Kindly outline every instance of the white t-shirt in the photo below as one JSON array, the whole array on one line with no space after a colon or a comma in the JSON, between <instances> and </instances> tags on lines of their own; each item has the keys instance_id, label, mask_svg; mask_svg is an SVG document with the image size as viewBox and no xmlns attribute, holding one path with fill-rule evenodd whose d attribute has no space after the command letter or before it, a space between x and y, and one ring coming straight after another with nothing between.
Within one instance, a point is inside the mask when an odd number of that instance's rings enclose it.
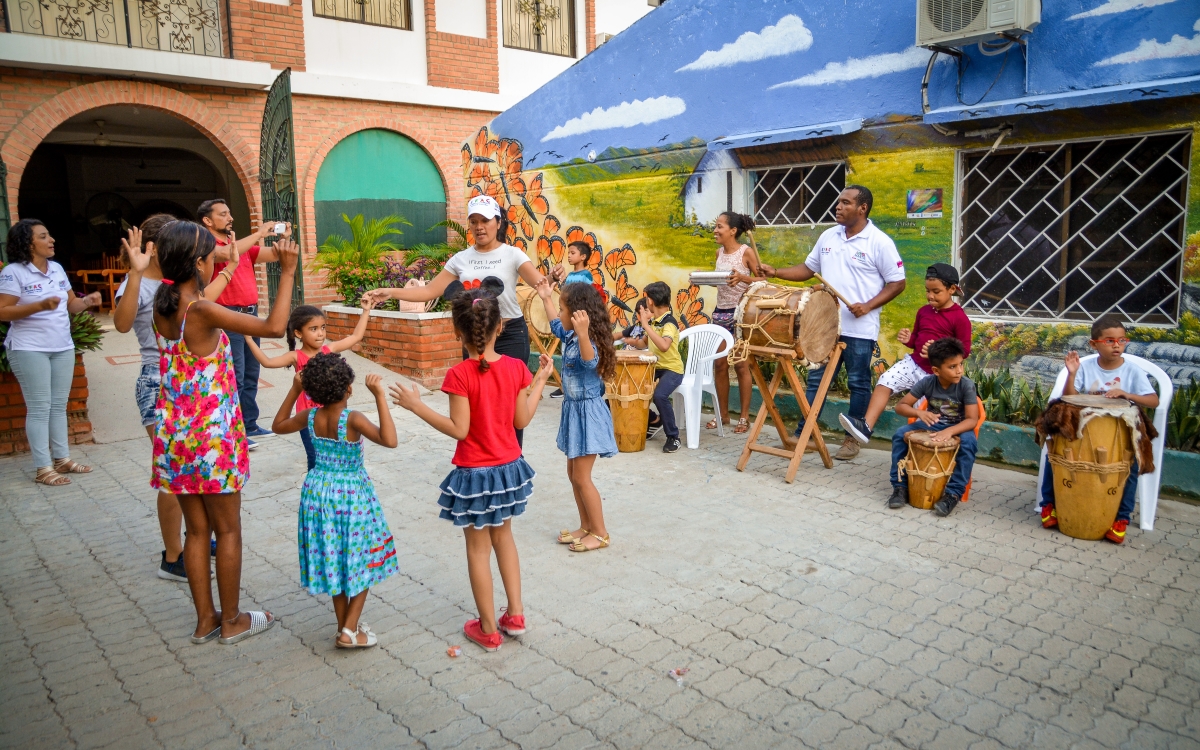
<instances>
[{"instance_id":1,"label":"white t-shirt","mask_svg":"<svg viewBox=\"0 0 1200 750\"><path fill-rule=\"evenodd\" d=\"M0 294L16 296L18 305L36 302L50 296L57 296L60 300L58 307L52 310L44 310L11 322L5 343L8 350L59 352L75 348L70 331L70 321L67 309L68 300L75 295L66 274L59 264L50 260L45 275L31 263L11 263L0 270Z\"/></svg>"},{"instance_id":2,"label":"white t-shirt","mask_svg":"<svg viewBox=\"0 0 1200 750\"><path fill-rule=\"evenodd\" d=\"M866 228L847 240L844 226L838 225L823 232L804 264L820 275L838 292L853 303L865 303L877 295L885 284L905 280L904 266L892 239L868 220ZM844 305L839 304L842 336L877 341L880 329L880 308L876 309L857 319Z\"/></svg>"},{"instance_id":3,"label":"white t-shirt","mask_svg":"<svg viewBox=\"0 0 1200 750\"><path fill-rule=\"evenodd\" d=\"M1102 369L1097 359L1082 362L1075 378L1075 389L1080 394L1104 394L1110 390L1118 388L1128 393L1139 396L1156 393L1144 371L1134 363L1124 360L1118 368L1110 370Z\"/></svg>"},{"instance_id":4,"label":"white t-shirt","mask_svg":"<svg viewBox=\"0 0 1200 750\"><path fill-rule=\"evenodd\" d=\"M133 325L133 329L138 340L142 365L158 365L160 356L153 327L153 319L154 297L162 282L161 280L142 277L139 287L138 307ZM128 280L128 276L120 285L115 296L117 303L124 296Z\"/></svg>"},{"instance_id":5,"label":"white t-shirt","mask_svg":"<svg viewBox=\"0 0 1200 750\"><path fill-rule=\"evenodd\" d=\"M517 248L505 244L486 252L480 252L471 247L454 254L445 265L444 269L453 274L468 288L476 287L485 278L489 276L495 277L504 283L504 290L498 299L501 316L506 319L521 318L522 314L516 295L516 288L519 277L518 269L525 263L532 262L526 254Z\"/></svg>"}]
</instances>

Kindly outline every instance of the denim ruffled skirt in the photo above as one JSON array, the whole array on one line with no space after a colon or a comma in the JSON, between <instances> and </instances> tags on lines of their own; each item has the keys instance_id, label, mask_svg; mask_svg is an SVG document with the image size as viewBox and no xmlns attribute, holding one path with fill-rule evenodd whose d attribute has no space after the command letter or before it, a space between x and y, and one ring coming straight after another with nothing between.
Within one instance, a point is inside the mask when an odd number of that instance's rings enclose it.
<instances>
[{"instance_id":1,"label":"denim ruffled skirt","mask_svg":"<svg viewBox=\"0 0 1200 750\"><path fill-rule=\"evenodd\" d=\"M602 457L610 457L616 454L618 450L615 439L611 412L604 398L600 396L595 398L578 399L564 398L562 403L560 425L557 437L557 447L570 459L588 455L598 455Z\"/></svg>"},{"instance_id":2,"label":"denim ruffled skirt","mask_svg":"<svg viewBox=\"0 0 1200 750\"><path fill-rule=\"evenodd\" d=\"M440 484L441 494L437 503L441 506L440 518L452 521L458 527L473 526L477 529L501 525L510 518L522 514L533 488L532 481L536 474L522 457L509 463L490 467L456 467Z\"/></svg>"}]
</instances>

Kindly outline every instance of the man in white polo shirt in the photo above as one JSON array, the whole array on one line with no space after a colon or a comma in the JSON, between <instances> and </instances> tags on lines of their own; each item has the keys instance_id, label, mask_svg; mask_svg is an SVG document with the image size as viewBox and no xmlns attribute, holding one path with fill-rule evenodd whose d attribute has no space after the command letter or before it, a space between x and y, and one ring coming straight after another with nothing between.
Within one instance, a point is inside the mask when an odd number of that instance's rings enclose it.
<instances>
[{"instance_id":1,"label":"man in white polo shirt","mask_svg":"<svg viewBox=\"0 0 1200 750\"><path fill-rule=\"evenodd\" d=\"M847 346L838 365L846 367L850 392L849 416L864 418L871 396L871 360L880 329L880 308L905 290L905 272L903 263L892 240L868 219L874 197L866 187L850 184L841 193L834 209L837 225L823 232L804 264L777 270L766 264L759 264L768 277L794 281L806 281L818 273L844 297L853 303L848 308L840 304L841 340ZM858 454L859 444L848 435L834 458L848 461ZM810 403L815 397L824 368L808 370L807 397Z\"/></svg>"}]
</instances>

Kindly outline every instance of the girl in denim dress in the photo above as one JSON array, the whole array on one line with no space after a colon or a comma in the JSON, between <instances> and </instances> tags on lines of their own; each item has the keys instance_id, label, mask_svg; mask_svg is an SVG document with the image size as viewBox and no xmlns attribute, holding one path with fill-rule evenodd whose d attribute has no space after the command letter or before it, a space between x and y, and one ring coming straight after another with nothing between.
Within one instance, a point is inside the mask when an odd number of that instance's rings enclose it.
<instances>
[{"instance_id":1,"label":"girl in denim dress","mask_svg":"<svg viewBox=\"0 0 1200 750\"><path fill-rule=\"evenodd\" d=\"M617 453L611 411L605 401L605 380L613 376L616 362L609 316L604 302L596 288L588 284L564 284L561 289L561 312L555 308L549 283L544 280L537 287L553 332L562 342L562 389L564 394L557 445L567 455L567 470L580 518L578 530L562 530L557 540L574 552L586 552L609 546L609 536L604 522L601 497L591 478L592 470L597 456L610 457Z\"/></svg>"}]
</instances>

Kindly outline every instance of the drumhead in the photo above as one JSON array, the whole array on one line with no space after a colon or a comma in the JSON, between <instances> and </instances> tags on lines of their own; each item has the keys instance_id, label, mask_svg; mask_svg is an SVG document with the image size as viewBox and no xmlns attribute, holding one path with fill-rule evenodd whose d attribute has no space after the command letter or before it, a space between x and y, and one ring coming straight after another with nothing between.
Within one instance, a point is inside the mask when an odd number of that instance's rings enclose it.
<instances>
[{"instance_id":1,"label":"drumhead","mask_svg":"<svg viewBox=\"0 0 1200 750\"><path fill-rule=\"evenodd\" d=\"M797 342L805 358L812 364L820 365L828 361L837 343L840 332L840 320L837 299L827 290L813 290L802 310L797 335Z\"/></svg>"},{"instance_id":2,"label":"drumhead","mask_svg":"<svg viewBox=\"0 0 1200 750\"><path fill-rule=\"evenodd\" d=\"M521 305L522 312L530 328L535 332L543 336L551 336L552 334L544 306L534 289L525 285L518 285L516 292ZM551 294L551 298L557 308L559 305L559 292L556 288Z\"/></svg>"},{"instance_id":3,"label":"drumhead","mask_svg":"<svg viewBox=\"0 0 1200 750\"><path fill-rule=\"evenodd\" d=\"M1129 407L1133 403L1126 399L1120 398L1109 398L1103 395L1085 394L1062 395L1061 400L1066 403L1082 408L1103 408L1107 409Z\"/></svg>"},{"instance_id":4,"label":"drumhead","mask_svg":"<svg viewBox=\"0 0 1200 750\"><path fill-rule=\"evenodd\" d=\"M617 349L615 352L617 363L653 363L657 362L657 356L648 352L647 350L629 349Z\"/></svg>"},{"instance_id":5,"label":"drumhead","mask_svg":"<svg viewBox=\"0 0 1200 750\"><path fill-rule=\"evenodd\" d=\"M931 450L944 450L951 449L959 445L961 441L958 436L953 436L949 441L939 442L935 442L930 438L933 433L922 430L915 430L905 434L905 440L911 444L916 444Z\"/></svg>"}]
</instances>

